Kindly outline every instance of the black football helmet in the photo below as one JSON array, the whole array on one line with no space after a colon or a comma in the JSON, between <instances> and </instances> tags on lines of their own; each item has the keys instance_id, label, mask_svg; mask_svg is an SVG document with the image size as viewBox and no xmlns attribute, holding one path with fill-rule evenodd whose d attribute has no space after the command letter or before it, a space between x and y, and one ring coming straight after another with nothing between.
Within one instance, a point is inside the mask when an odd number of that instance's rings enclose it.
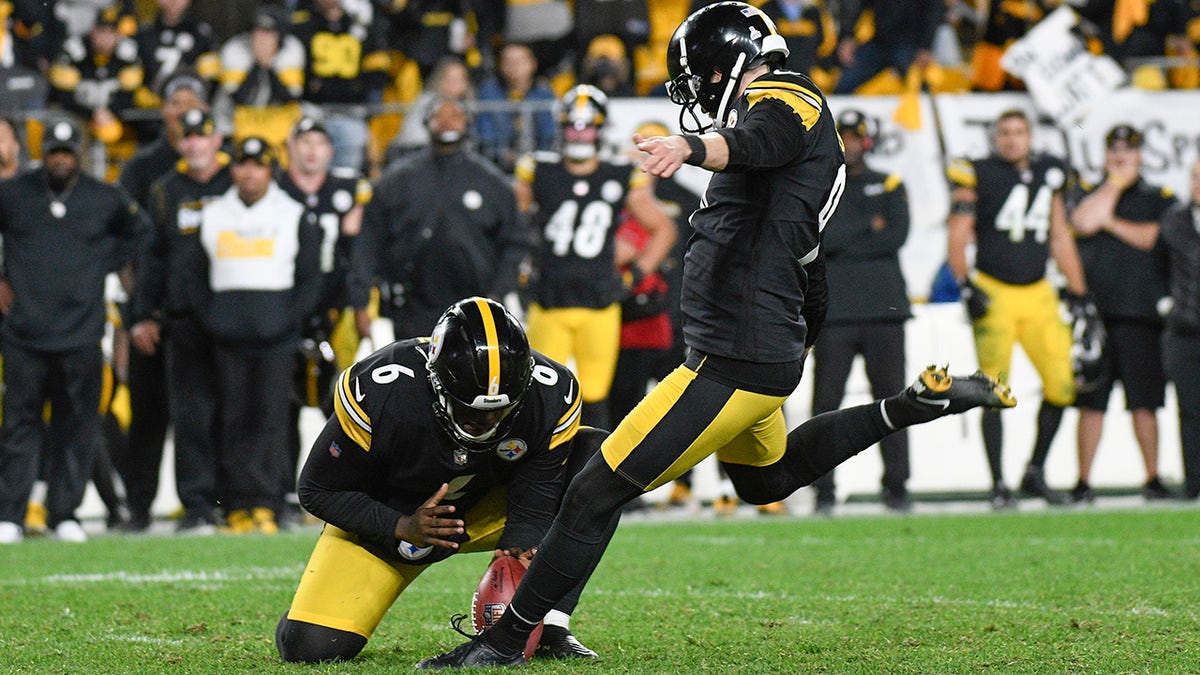
<instances>
[{"instance_id":1,"label":"black football helmet","mask_svg":"<svg viewBox=\"0 0 1200 675\"><path fill-rule=\"evenodd\" d=\"M1072 336L1072 343L1070 354L1076 388L1081 393L1094 390L1101 382L1105 375L1105 367L1103 355L1107 338L1104 325L1094 304L1090 302L1078 302L1068 309Z\"/></svg>"},{"instance_id":2,"label":"black football helmet","mask_svg":"<svg viewBox=\"0 0 1200 675\"><path fill-rule=\"evenodd\" d=\"M528 390L532 378L533 360L527 337L519 321L497 302L481 297L471 297L455 303L439 319L432 333L427 362L430 383L435 393L434 413L452 440L463 450L481 452L491 449L509 430Z\"/></svg>"},{"instance_id":3,"label":"black football helmet","mask_svg":"<svg viewBox=\"0 0 1200 675\"><path fill-rule=\"evenodd\" d=\"M601 130L607 122L608 99L604 92L594 86L585 84L572 87L558 102L558 120L560 129L565 130L569 128L580 130L592 127L597 129L596 140L591 143L574 143L563 140L563 154L569 159L580 161L591 159L598 152L601 141Z\"/></svg>"},{"instance_id":4,"label":"black football helmet","mask_svg":"<svg viewBox=\"0 0 1200 675\"><path fill-rule=\"evenodd\" d=\"M726 126L742 75L748 70L764 63L776 68L782 66L790 51L773 22L759 9L741 2L721 2L703 7L690 15L675 31L667 50L668 81L666 87L672 102L683 107L680 113L680 127L684 132L695 133ZM712 120L711 125L704 125L694 111L697 104ZM685 123L685 113L690 114L694 125L690 127Z\"/></svg>"}]
</instances>

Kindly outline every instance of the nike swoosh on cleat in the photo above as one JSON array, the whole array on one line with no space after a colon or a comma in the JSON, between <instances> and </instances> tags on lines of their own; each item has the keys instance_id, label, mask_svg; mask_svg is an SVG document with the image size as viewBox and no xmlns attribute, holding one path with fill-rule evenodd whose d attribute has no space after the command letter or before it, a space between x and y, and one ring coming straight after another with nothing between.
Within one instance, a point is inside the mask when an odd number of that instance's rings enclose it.
<instances>
[{"instance_id":1,"label":"nike swoosh on cleat","mask_svg":"<svg viewBox=\"0 0 1200 675\"><path fill-rule=\"evenodd\" d=\"M950 406L950 401L946 399L930 399L919 396L915 396L916 400L922 403L941 407L942 409L946 409Z\"/></svg>"}]
</instances>

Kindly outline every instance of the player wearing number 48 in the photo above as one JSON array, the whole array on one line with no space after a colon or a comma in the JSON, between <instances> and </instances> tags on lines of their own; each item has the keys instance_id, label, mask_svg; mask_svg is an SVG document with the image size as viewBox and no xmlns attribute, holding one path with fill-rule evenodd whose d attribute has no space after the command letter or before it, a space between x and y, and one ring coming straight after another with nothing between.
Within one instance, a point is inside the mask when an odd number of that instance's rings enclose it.
<instances>
[{"instance_id":1,"label":"player wearing number 48","mask_svg":"<svg viewBox=\"0 0 1200 675\"><path fill-rule=\"evenodd\" d=\"M562 364L574 357L582 389L584 423L610 429L607 401L619 353L621 318L620 303L643 276L655 272L677 239L676 227L655 199L649 176L622 159L602 157L602 133L607 121L607 96L594 86L581 85L570 90L559 102L558 118L561 135L560 153L536 153L517 162L514 187L520 209L528 214L537 206L534 224L539 241L528 319L530 345ZM650 233L649 241L639 252L617 250L616 235L623 207ZM618 270L628 264L629 272L622 275Z\"/></svg>"},{"instance_id":2,"label":"player wearing number 48","mask_svg":"<svg viewBox=\"0 0 1200 675\"><path fill-rule=\"evenodd\" d=\"M291 606L278 624L275 641L281 658L292 663L351 659L360 652L391 605L428 566L461 552L487 552L528 562L550 526L570 478L580 470L608 433L580 425L581 388L569 369L531 350L521 324L497 302L475 296L453 304L432 328L432 336L400 340L382 348L344 371L336 383L335 410L314 444L299 481L298 494L305 509L327 523L305 569ZM535 654L541 658L587 658L597 656L569 633L569 619L586 582L585 578L549 614ZM517 581L512 581L503 598L485 597L499 615ZM617 525L614 516L602 536L606 542ZM458 609L467 608L467 588Z\"/></svg>"},{"instance_id":3,"label":"player wearing number 48","mask_svg":"<svg viewBox=\"0 0 1200 675\"><path fill-rule=\"evenodd\" d=\"M1059 298L1046 275L1047 258L1052 257L1067 282L1062 294L1074 318L1094 317L1079 256L1068 224L1063 194L1068 182L1066 163L1057 158L1031 152L1031 123L1021 110L1003 111L993 126L995 154L980 160L956 160L946 169L952 188L948 235L948 263L959 284L973 329L980 370L994 378L1007 377L1014 345L1018 340L1042 379L1044 399L1039 411L1033 451L1020 485L1022 492L1054 504L1064 503L1064 497L1046 486L1042 469L1065 407L1075 400L1076 383L1072 368L1072 335L1059 310ZM999 411L985 410L982 417L983 437L993 483L992 508L1008 508L1015 503L1002 475L1002 430ZM968 268L966 248L972 242L976 247L974 270Z\"/></svg>"}]
</instances>

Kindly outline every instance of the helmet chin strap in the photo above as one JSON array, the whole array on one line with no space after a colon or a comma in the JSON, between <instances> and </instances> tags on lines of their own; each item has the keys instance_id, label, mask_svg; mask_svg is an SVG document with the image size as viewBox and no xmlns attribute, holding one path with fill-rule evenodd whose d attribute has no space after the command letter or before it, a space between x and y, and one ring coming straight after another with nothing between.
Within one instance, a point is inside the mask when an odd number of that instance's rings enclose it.
<instances>
[{"instance_id":1,"label":"helmet chin strap","mask_svg":"<svg viewBox=\"0 0 1200 675\"><path fill-rule=\"evenodd\" d=\"M731 71L716 114L713 119L713 124L714 128L721 128L725 127L728 108L742 75L743 69L746 59L746 53L738 53L738 57Z\"/></svg>"}]
</instances>

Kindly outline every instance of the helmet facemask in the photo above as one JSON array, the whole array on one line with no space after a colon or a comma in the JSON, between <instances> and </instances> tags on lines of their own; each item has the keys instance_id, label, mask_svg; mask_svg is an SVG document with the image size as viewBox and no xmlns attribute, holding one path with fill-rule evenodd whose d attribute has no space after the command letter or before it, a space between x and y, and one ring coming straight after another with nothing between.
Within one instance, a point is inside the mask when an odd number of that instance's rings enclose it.
<instances>
[{"instance_id":1,"label":"helmet facemask","mask_svg":"<svg viewBox=\"0 0 1200 675\"><path fill-rule=\"evenodd\" d=\"M590 85L579 85L567 92L559 102L559 123L562 136L562 154L568 160L582 162L596 157L599 152L602 136L602 130L606 122L607 114L607 96L599 89ZM573 141L568 138L568 130L582 131L590 128L595 129L595 137L589 141Z\"/></svg>"}]
</instances>

